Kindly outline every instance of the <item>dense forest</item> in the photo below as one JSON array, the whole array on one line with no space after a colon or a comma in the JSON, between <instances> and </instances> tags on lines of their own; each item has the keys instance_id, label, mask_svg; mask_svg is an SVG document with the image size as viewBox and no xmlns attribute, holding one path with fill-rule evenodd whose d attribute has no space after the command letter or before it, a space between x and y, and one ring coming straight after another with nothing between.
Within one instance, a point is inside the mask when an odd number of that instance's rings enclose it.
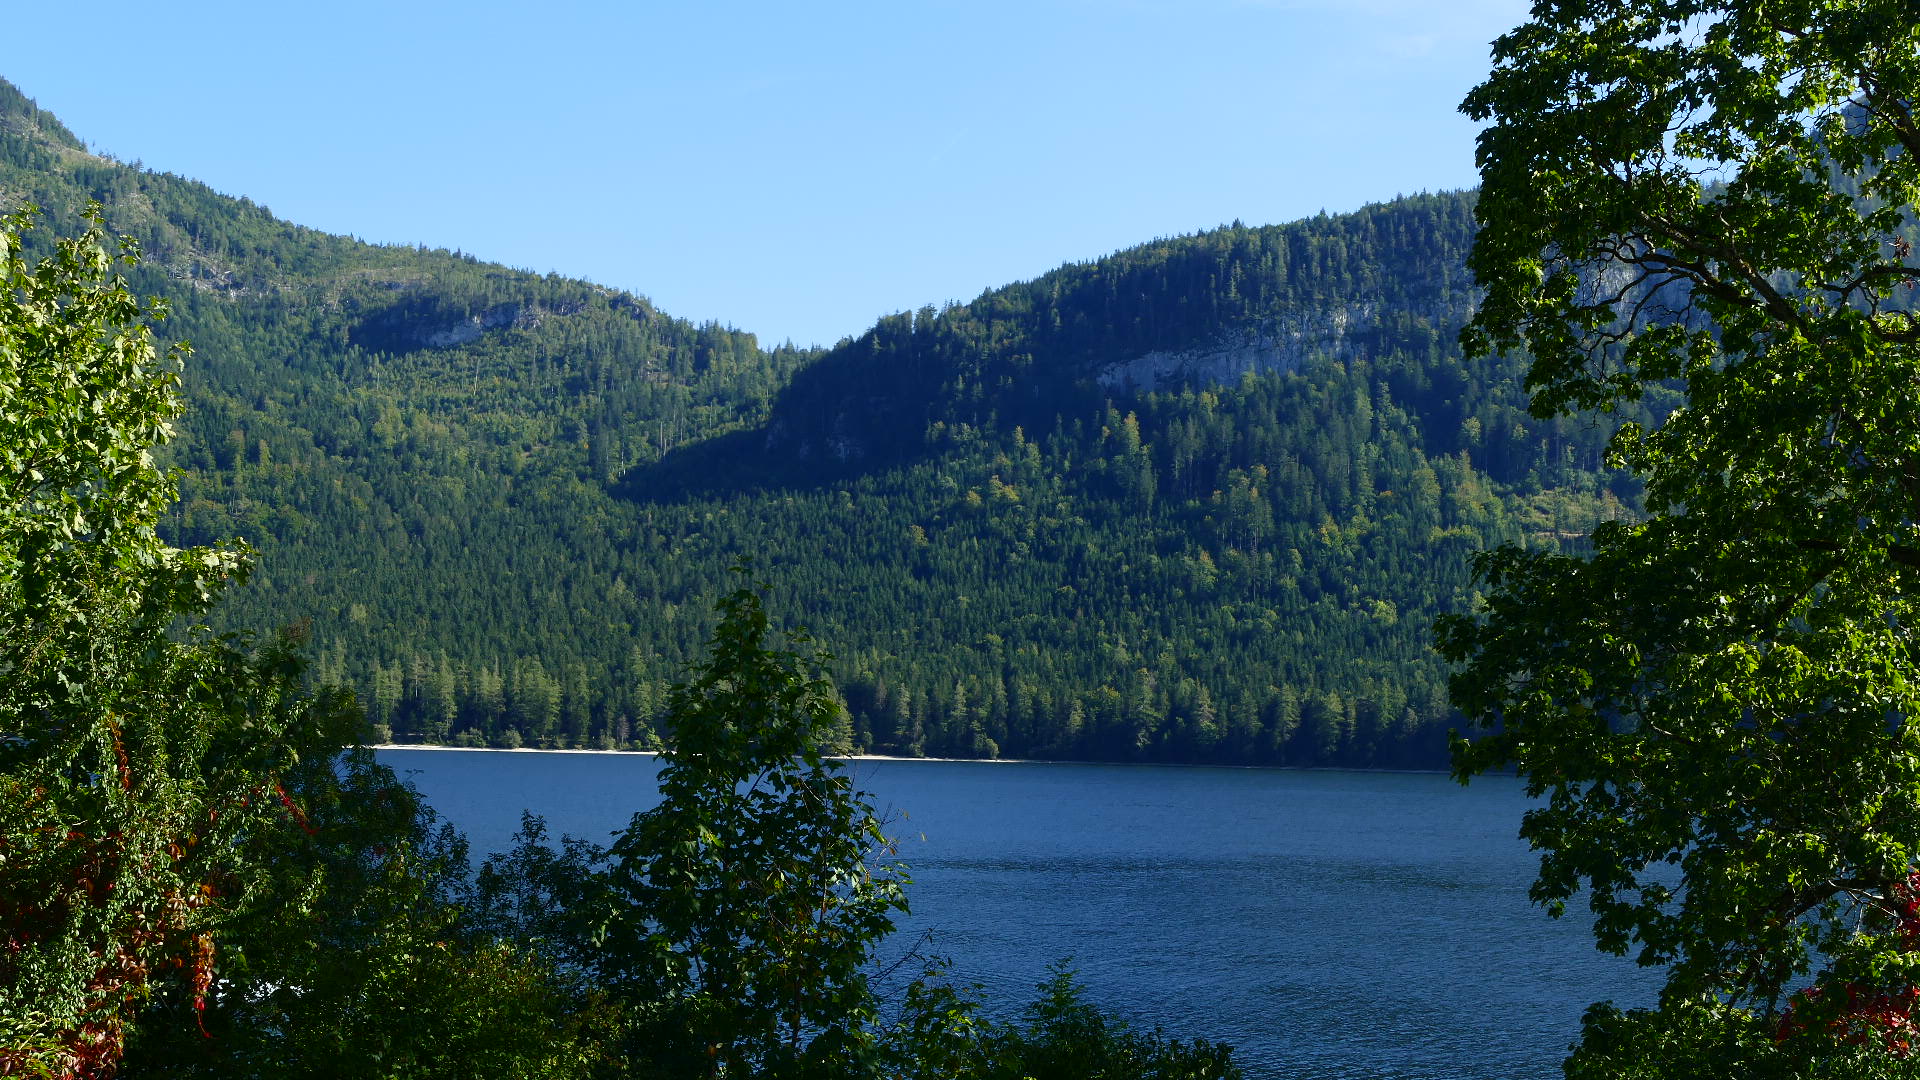
<instances>
[{"instance_id":1,"label":"dense forest","mask_svg":"<svg viewBox=\"0 0 1920 1080\"><path fill-rule=\"evenodd\" d=\"M399 738L501 745L653 745L668 694L713 628L711 605L741 554L778 582L775 614L829 643L852 720L847 745L890 753L1295 764L1440 765L1451 718L1428 624L1471 600L1470 553L1497 542L1579 547L1595 521L1631 515L1638 492L1599 462L1609 425L1528 415L1517 361L1465 360L1454 340L1476 299L1463 263L1473 234L1471 193L1421 195L1339 216L1169 238L984 294L967 304L894 316L827 351L764 347L748 332L669 318L644 299L573 280L512 270L457 252L374 245L302 228L206 185L99 156L12 87L0 82L0 203L37 203L60 235L90 199L146 252L133 284L173 303L161 335L190 342L184 419L168 452L183 480L167 533L177 543L249 542L258 555L253 581L215 613L220 626L260 631L309 619L317 677L353 688L379 730Z\"/></svg>"}]
</instances>

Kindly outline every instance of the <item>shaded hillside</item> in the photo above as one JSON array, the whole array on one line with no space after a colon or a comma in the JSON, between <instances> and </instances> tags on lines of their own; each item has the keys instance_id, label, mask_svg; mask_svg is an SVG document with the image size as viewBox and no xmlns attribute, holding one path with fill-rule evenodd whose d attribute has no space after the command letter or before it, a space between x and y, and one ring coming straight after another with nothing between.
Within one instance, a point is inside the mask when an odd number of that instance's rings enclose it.
<instances>
[{"instance_id":1,"label":"shaded hillside","mask_svg":"<svg viewBox=\"0 0 1920 1080\"><path fill-rule=\"evenodd\" d=\"M805 484L882 469L933 453L950 429L1050 431L1060 419L1096 415L1110 402L1133 400L1145 393L1237 385L1246 377L1324 372L1329 365L1364 364L1395 402L1412 411L1424 453L1472 451L1500 480L1524 481L1547 441L1552 455L1574 448L1582 468L1596 468L1598 440L1580 424L1541 424L1526 414L1521 361L1463 360L1454 340L1475 299L1464 256L1473 236L1471 192L1409 197L1342 215L1261 228L1233 227L1159 241L984 294L967 304L891 316L800 370L777 395L769 421L757 432L691 444L628 477L634 497L785 482ZM1173 448L1181 485L1192 487L1190 452Z\"/></svg>"},{"instance_id":2,"label":"shaded hillside","mask_svg":"<svg viewBox=\"0 0 1920 1080\"><path fill-rule=\"evenodd\" d=\"M833 647L859 743L896 752L1297 763L1438 764L1448 716L1426 625L1467 600L1469 552L1490 541L1576 542L1594 519L1633 501L1596 470L1604 431L1527 417L1513 367L1461 361L1452 339L1472 300L1461 265L1471 228L1469 195L1423 196L1332 218L1168 239L989 293L966 305L893 317L826 354L761 349L749 334L671 319L641 299L570 279L526 274L450 252L374 246L289 225L249 201L89 155L55 120L0 83L0 199L41 203L63 232L89 197L151 254L137 285L173 298L176 317L161 333L195 343L186 383L191 408L172 456L186 472L173 534L192 541L245 537L260 551L257 582L222 613L230 626L260 628L311 617L320 675L355 686L377 721L422 738L608 745L650 738L669 684L698 650L731 561L749 553L776 587L771 606Z\"/></svg>"},{"instance_id":3,"label":"shaded hillside","mask_svg":"<svg viewBox=\"0 0 1920 1080\"><path fill-rule=\"evenodd\" d=\"M850 699L877 748L1295 763L1439 764L1448 720L1442 668L1426 646L1432 616L1470 602L1470 553L1493 542L1577 543L1597 518L1625 514L1636 493L1599 467L1607 430L1579 421L1538 421L1526 413L1518 361L1465 361L1454 342L1474 299L1463 260L1472 236L1471 194L1418 196L1344 215L1258 229L1236 226L1162 241L987 293L968 304L892 317L795 374L763 428L692 445L634 473L628 483L648 514L709 500L777 512L823 551L857 553L856 566L809 554L762 525L731 526L733 541L787 553L826 626L849 628L832 641L880 639L854 657ZM758 501L726 492L774 491Z\"/></svg>"},{"instance_id":4,"label":"shaded hillside","mask_svg":"<svg viewBox=\"0 0 1920 1080\"><path fill-rule=\"evenodd\" d=\"M1231 227L1154 243L987 293L968 305L889 318L801 373L781 393L768 429L767 448L772 454L853 462L888 459L919 446L930 423L1047 428L1063 408L1082 407L1111 392L1237 382L1244 373L1293 373L1320 361L1362 360L1404 352L1437 362L1472 302L1471 284L1461 260L1473 233L1470 194L1415 197L1349 214L1266 228ZM1456 401L1466 388L1448 388Z\"/></svg>"}]
</instances>

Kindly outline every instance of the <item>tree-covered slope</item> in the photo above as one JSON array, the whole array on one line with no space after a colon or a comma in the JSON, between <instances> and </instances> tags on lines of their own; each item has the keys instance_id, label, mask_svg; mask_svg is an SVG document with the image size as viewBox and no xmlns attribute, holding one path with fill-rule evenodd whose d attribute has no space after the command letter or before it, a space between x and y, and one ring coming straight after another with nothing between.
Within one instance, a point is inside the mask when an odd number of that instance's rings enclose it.
<instances>
[{"instance_id":1,"label":"tree-covered slope","mask_svg":"<svg viewBox=\"0 0 1920 1080\"><path fill-rule=\"evenodd\" d=\"M626 489L649 516L707 504L751 508L717 527L733 543L779 550L811 591L808 612L849 654L850 700L878 747L1249 762L1439 764L1448 719L1443 670L1426 645L1431 618L1469 603L1471 552L1498 542L1577 545L1597 518L1625 515L1635 493L1599 468L1605 427L1536 420L1526 412L1517 362L1466 361L1454 341L1475 299L1462 261L1473 234L1471 194L1416 196L1346 215L1258 229L1236 226L1158 242L991 292L965 305L892 317L796 373L761 430L692 445L630 475ZM764 526L770 506L805 539Z\"/></svg>"},{"instance_id":2,"label":"tree-covered slope","mask_svg":"<svg viewBox=\"0 0 1920 1080\"><path fill-rule=\"evenodd\" d=\"M172 533L195 543L244 536L260 553L255 583L222 611L229 626L263 628L310 617L322 675L355 686L378 722L425 737L601 745L645 738L707 630L730 563L747 554L773 579L782 620L806 623L836 652L858 742L880 751L1295 763L1438 764L1448 715L1427 622L1466 601L1468 552L1494 541L1564 542L1633 499L1596 470L1603 430L1527 417L1514 367L1462 360L1453 340L1473 301L1461 263L1472 231L1470 195L1420 196L1342 216L1168 239L989 293L966 305L897 316L823 354L761 349L749 334L671 319L640 298L440 251L374 246L297 227L204 185L94 157L52 117L0 83L0 201L39 203L62 230L90 197L150 253L140 286L173 299L175 317L161 332L195 344L185 384L191 408L171 455L186 474Z\"/></svg>"},{"instance_id":3,"label":"tree-covered slope","mask_svg":"<svg viewBox=\"0 0 1920 1080\"><path fill-rule=\"evenodd\" d=\"M919 443L929 422L1046 426L1066 402L1094 400L1109 390L1236 380L1249 371L1296 372L1319 360L1365 360L1393 353L1413 353L1422 365L1452 354L1451 332L1471 304L1471 284L1461 260L1472 233L1471 196L1454 194L1406 199L1350 214L1261 229L1235 226L1149 244L989 293L964 306L892 318L802 373L782 393L769 432L769 447L850 460L888 455ZM1457 403L1464 387L1448 387L1442 392Z\"/></svg>"}]
</instances>

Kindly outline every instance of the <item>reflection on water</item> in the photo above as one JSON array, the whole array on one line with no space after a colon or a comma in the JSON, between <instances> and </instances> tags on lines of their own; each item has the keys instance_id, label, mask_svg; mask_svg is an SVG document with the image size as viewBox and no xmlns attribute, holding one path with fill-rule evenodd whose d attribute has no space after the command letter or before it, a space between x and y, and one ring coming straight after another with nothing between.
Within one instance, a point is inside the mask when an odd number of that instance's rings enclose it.
<instances>
[{"instance_id":1,"label":"reflection on water","mask_svg":"<svg viewBox=\"0 0 1920 1080\"><path fill-rule=\"evenodd\" d=\"M1627 1005L1651 1002L1653 981L1629 962L1594 953L1582 919L1551 920L1525 900L1537 861L1514 835L1526 803L1517 781L1486 777L1465 790L1439 775L1119 766L887 761L857 763L854 775L894 816L901 858L910 865L912 910L890 946L895 956L923 937L953 961L957 981L981 984L1001 1008L1023 1005L1055 959L1071 956L1094 1000L1142 1024L1233 1043L1250 1076L1414 1079L1554 1077L1587 1003L1609 997ZM382 750L382 759L413 778L435 808L468 833L477 856L505 845L525 807L547 816L551 828L600 842L655 800L656 759L637 756Z\"/></svg>"}]
</instances>

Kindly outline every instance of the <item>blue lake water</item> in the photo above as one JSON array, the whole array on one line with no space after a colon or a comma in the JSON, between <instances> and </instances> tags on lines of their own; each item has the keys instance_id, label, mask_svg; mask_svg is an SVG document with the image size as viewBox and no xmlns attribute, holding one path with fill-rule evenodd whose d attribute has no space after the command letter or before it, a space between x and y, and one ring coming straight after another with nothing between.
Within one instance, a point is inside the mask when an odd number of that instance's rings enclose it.
<instances>
[{"instance_id":1,"label":"blue lake water","mask_svg":"<svg viewBox=\"0 0 1920 1080\"><path fill-rule=\"evenodd\" d=\"M1650 1003L1657 983L1629 961L1595 953L1584 917L1551 920L1525 898L1538 861L1514 835L1527 800L1513 778L1482 778L1465 790L1441 775L1057 764L886 761L852 763L855 779L895 815L902 859L912 867L911 904L889 956L931 933L930 951L952 957L957 981L980 983L997 1006L1023 1007L1054 960L1071 956L1092 1001L1140 1024L1231 1043L1250 1077L1533 1080L1554 1077L1589 1002ZM647 756L390 750L379 758L413 780L439 812L467 833L477 858L505 846L525 808L546 816L551 829L601 842L656 800L657 760Z\"/></svg>"}]
</instances>

